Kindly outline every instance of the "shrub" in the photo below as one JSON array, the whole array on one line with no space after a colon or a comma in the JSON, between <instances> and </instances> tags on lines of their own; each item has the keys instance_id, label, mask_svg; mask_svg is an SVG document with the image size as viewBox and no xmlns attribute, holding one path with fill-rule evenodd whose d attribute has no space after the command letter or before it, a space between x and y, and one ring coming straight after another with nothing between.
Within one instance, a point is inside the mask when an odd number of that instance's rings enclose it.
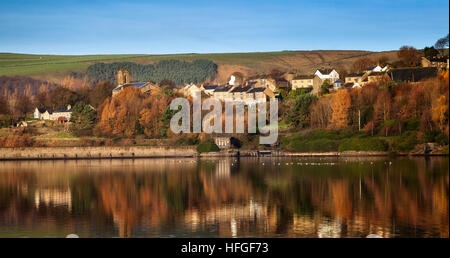
<instances>
[{"instance_id":1,"label":"shrub","mask_svg":"<svg viewBox=\"0 0 450 258\"><path fill-rule=\"evenodd\" d=\"M394 138L394 140L392 144L392 149L396 151L401 151L403 152L410 151L419 143L416 131L409 131L407 132L406 132L400 136Z\"/></svg>"},{"instance_id":2,"label":"shrub","mask_svg":"<svg viewBox=\"0 0 450 258\"><path fill-rule=\"evenodd\" d=\"M339 143L337 140L325 139L303 140L298 140L298 139L294 141L289 145L289 149L300 152L326 152L337 151L338 149Z\"/></svg>"},{"instance_id":3,"label":"shrub","mask_svg":"<svg viewBox=\"0 0 450 258\"><path fill-rule=\"evenodd\" d=\"M432 131L425 131L423 135L423 142L435 142L435 139L436 137L439 133L440 132Z\"/></svg>"},{"instance_id":4,"label":"shrub","mask_svg":"<svg viewBox=\"0 0 450 258\"><path fill-rule=\"evenodd\" d=\"M440 144L441 145L448 145L449 143L449 139L445 134L441 133L439 133L435 138L436 143Z\"/></svg>"},{"instance_id":5,"label":"shrub","mask_svg":"<svg viewBox=\"0 0 450 258\"><path fill-rule=\"evenodd\" d=\"M414 130L418 130L420 125L420 120L416 118L411 118L404 121L404 122L406 129L407 130L411 131Z\"/></svg>"},{"instance_id":6,"label":"shrub","mask_svg":"<svg viewBox=\"0 0 450 258\"><path fill-rule=\"evenodd\" d=\"M186 137L182 137L176 140L175 143L177 145L194 145L198 144L198 139L194 137L190 137L184 136Z\"/></svg>"},{"instance_id":7,"label":"shrub","mask_svg":"<svg viewBox=\"0 0 450 258\"><path fill-rule=\"evenodd\" d=\"M351 138L347 139L343 139L339 145L339 151L351 151L349 150L356 151L385 151L387 150L387 146L385 142L379 139L373 138Z\"/></svg>"},{"instance_id":8,"label":"shrub","mask_svg":"<svg viewBox=\"0 0 450 258\"><path fill-rule=\"evenodd\" d=\"M212 141L208 141L201 143L197 146L197 150L199 153L212 152L216 152L220 150L218 146Z\"/></svg>"},{"instance_id":9,"label":"shrub","mask_svg":"<svg viewBox=\"0 0 450 258\"><path fill-rule=\"evenodd\" d=\"M34 142L32 138L27 134L23 134L23 132L21 131L15 131L5 137L1 137L0 140L0 146L3 147L29 147L33 146Z\"/></svg>"},{"instance_id":10,"label":"shrub","mask_svg":"<svg viewBox=\"0 0 450 258\"><path fill-rule=\"evenodd\" d=\"M324 152L337 151L339 144L339 136L336 131L328 130L316 130L318 131L313 131L302 134L300 133L292 135L294 136L284 138L281 143L281 148L287 150L291 151L304 152Z\"/></svg>"}]
</instances>

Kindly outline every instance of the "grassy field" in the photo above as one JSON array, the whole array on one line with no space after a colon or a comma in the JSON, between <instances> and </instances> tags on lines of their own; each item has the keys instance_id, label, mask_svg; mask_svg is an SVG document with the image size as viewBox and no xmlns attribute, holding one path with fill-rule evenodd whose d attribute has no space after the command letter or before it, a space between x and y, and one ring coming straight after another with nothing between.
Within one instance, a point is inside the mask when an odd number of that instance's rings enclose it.
<instances>
[{"instance_id":1,"label":"grassy field","mask_svg":"<svg viewBox=\"0 0 450 258\"><path fill-rule=\"evenodd\" d=\"M259 72L266 72L273 68L278 68L287 70L294 69L302 70L306 73L321 66L338 65L348 66L358 58L365 56L375 58L382 56L386 56L392 60L396 59L396 51L378 52L373 52L352 50L344 51L318 50L316 51L292 51L270 52L240 53L208 54L190 54L156 55L131 54L125 55L85 55L81 56L53 55L41 55L0 53L0 76L4 75L9 76L19 75L36 76L38 77L43 75L62 76L74 71L85 71L88 66L97 62L106 62L127 61L145 64L153 63L162 60L173 59L189 61L197 59L208 59L213 61L219 65L219 73L221 72L220 67L229 67L230 69Z\"/></svg>"}]
</instances>

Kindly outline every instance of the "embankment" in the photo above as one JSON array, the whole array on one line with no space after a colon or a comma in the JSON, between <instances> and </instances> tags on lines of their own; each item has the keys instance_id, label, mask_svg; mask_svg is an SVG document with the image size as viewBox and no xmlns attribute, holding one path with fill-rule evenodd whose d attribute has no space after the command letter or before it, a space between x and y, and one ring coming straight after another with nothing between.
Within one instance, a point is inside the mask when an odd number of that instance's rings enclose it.
<instances>
[{"instance_id":1,"label":"embankment","mask_svg":"<svg viewBox=\"0 0 450 258\"><path fill-rule=\"evenodd\" d=\"M104 146L100 147L37 147L15 148L0 148L0 160L26 160L67 159L97 159L120 158L153 158L176 157L193 157L198 155L195 147L153 147L143 146L121 147L111 147Z\"/></svg>"},{"instance_id":2,"label":"embankment","mask_svg":"<svg viewBox=\"0 0 450 258\"><path fill-rule=\"evenodd\" d=\"M219 152L201 153L197 152L195 146L172 147L168 146L146 146L114 147L103 146L101 147L34 147L12 148L0 148L0 160L44 160L77 159L104 159L143 158L204 157L298 157L361 157L388 156L389 152L365 151L326 152L288 152L276 150L224 150ZM415 156L441 156L446 154L435 153L425 154L409 153L397 154L397 155L404 156L410 155Z\"/></svg>"}]
</instances>

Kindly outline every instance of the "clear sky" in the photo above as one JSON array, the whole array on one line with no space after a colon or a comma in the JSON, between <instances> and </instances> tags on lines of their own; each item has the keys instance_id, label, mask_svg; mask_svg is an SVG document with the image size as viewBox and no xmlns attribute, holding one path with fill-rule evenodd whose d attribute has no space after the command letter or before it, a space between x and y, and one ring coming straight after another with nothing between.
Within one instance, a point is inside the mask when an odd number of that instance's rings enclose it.
<instances>
[{"instance_id":1,"label":"clear sky","mask_svg":"<svg viewBox=\"0 0 450 258\"><path fill-rule=\"evenodd\" d=\"M30 1L18 0L0 0L0 52L48 54L142 54L244 52L329 49L371 50L377 51L398 49L401 45L411 45L417 48L433 45L436 40L446 35L449 31L449 0L397 0L347 1L341 0L329 1L273 0L191 0L187 1L175 0L130 0L126 1L104 0L75 1L57 0Z\"/></svg>"}]
</instances>

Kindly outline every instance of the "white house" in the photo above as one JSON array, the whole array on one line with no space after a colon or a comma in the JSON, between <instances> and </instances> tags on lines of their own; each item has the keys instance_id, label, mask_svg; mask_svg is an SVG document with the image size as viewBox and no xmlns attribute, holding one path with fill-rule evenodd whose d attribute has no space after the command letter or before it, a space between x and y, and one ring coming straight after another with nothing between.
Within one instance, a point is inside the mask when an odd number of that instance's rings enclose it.
<instances>
[{"instance_id":1,"label":"white house","mask_svg":"<svg viewBox=\"0 0 450 258\"><path fill-rule=\"evenodd\" d=\"M35 108L34 114L34 118L41 120L59 120L64 122L65 121L69 121L72 113L72 109L71 105L66 106L68 107L63 107L52 111L42 108Z\"/></svg>"},{"instance_id":2,"label":"white house","mask_svg":"<svg viewBox=\"0 0 450 258\"><path fill-rule=\"evenodd\" d=\"M197 86L197 85L190 83L192 84L186 84L186 86L180 90L185 96L195 96L193 95L197 92L201 93L202 92L202 88Z\"/></svg>"},{"instance_id":3,"label":"white house","mask_svg":"<svg viewBox=\"0 0 450 258\"><path fill-rule=\"evenodd\" d=\"M339 80L339 75L336 70L332 69L319 69L315 72L315 76L316 75L323 81L327 79L331 82L329 83L333 83L338 80Z\"/></svg>"},{"instance_id":4,"label":"white house","mask_svg":"<svg viewBox=\"0 0 450 258\"><path fill-rule=\"evenodd\" d=\"M36 119L40 120L44 120L40 117L42 117L42 113L43 115L46 111L46 109L44 108L35 108L34 115L33 117Z\"/></svg>"},{"instance_id":5,"label":"white house","mask_svg":"<svg viewBox=\"0 0 450 258\"><path fill-rule=\"evenodd\" d=\"M376 65L378 66L370 67L365 71L368 72L383 72L387 71L389 67L388 66L382 67L378 65Z\"/></svg>"}]
</instances>

